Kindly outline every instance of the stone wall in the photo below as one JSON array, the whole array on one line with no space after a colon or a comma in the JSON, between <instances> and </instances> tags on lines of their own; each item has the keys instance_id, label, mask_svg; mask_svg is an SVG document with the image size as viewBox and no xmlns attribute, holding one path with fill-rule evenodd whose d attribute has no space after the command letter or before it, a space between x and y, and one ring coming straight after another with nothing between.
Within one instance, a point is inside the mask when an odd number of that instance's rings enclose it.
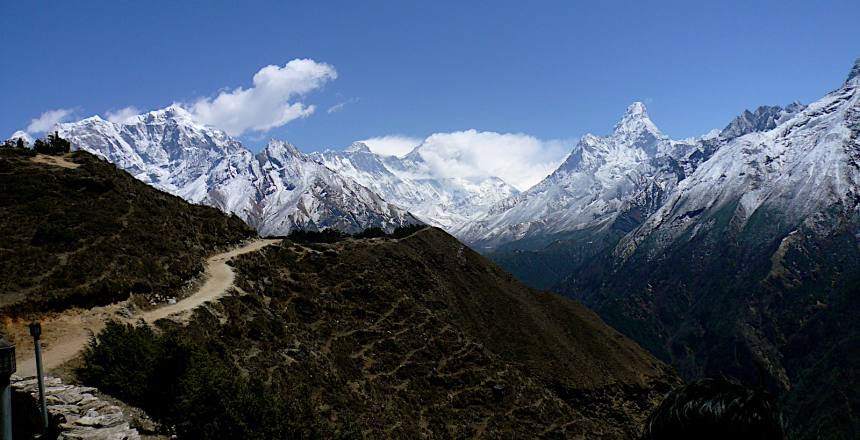
<instances>
[{"instance_id":1,"label":"stone wall","mask_svg":"<svg viewBox=\"0 0 860 440\"><path fill-rule=\"evenodd\" d=\"M120 408L97 397L95 388L64 384L60 378L47 377L45 381L46 402L48 409L51 427L57 435L58 440L139 440L140 436L136 430L131 428L128 421ZM12 375L12 389L16 396L27 396L38 404L38 384L35 377L22 378Z\"/></svg>"}]
</instances>

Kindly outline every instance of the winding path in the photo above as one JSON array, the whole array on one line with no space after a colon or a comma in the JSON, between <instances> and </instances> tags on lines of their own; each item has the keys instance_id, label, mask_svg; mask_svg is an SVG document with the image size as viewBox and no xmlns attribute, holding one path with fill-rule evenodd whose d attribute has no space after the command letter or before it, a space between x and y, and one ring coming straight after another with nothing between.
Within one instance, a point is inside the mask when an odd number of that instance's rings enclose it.
<instances>
[{"instance_id":1,"label":"winding path","mask_svg":"<svg viewBox=\"0 0 860 440\"><path fill-rule=\"evenodd\" d=\"M243 254L254 252L281 240L275 239L258 239L232 250L209 257L206 262L204 275L205 281L194 293L176 303L137 313L130 317L121 317L118 312L126 302L80 311L66 312L44 321L42 338L43 344L42 358L46 372L56 368L75 357L86 346L92 334L96 334L104 328L105 322L112 319L133 323L142 319L149 324L169 316L191 310L205 303L222 297L234 285L235 275L232 269L227 263L230 259ZM32 342L24 333L17 338L17 375L24 377L35 375Z\"/></svg>"}]
</instances>

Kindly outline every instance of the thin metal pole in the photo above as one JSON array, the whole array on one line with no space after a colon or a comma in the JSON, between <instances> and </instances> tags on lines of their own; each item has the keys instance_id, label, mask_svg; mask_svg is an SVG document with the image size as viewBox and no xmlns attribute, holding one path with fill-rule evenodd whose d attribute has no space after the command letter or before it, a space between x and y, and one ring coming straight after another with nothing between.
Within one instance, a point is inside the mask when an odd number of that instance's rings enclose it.
<instances>
[{"instance_id":1,"label":"thin metal pole","mask_svg":"<svg viewBox=\"0 0 860 440\"><path fill-rule=\"evenodd\" d=\"M34 337L35 355L38 379L39 395L39 399L42 416L42 433L47 432L48 426L48 414L45 395L44 377L40 341L38 336Z\"/></svg>"},{"instance_id":2,"label":"thin metal pole","mask_svg":"<svg viewBox=\"0 0 860 440\"><path fill-rule=\"evenodd\" d=\"M2 419L0 431L2 440L12 440L12 424L11 401L11 389L10 378L11 374L2 373L0 376L0 419Z\"/></svg>"},{"instance_id":3,"label":"thin metal pole","mask_svg":"<svg viewBox=\"0 0 860 440\"><path fill-rule=\"evenodd\" d=\"M34 350L36 365L38 386L39 388L39 397L42 420L42 434L46 433L48 429L48 413L45 398L44 376L41 352L40 336L42 331L40 322L35 320L29 325L30 333L34 340Z\"/></svg>"}]
</instances>

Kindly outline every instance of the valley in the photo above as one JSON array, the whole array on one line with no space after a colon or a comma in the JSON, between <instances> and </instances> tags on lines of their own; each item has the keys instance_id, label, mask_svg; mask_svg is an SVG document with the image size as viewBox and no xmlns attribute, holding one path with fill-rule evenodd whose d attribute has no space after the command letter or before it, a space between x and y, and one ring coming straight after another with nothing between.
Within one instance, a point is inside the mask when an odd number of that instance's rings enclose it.
<instances>
[{"instance_id":1,"label":"valley","mask_svg":"<svg viewBox=\"0 0 860 440\"><path fill-rule=\"evenodd\" d=\"M738 113L721 128L686 138L668 136L652 118L643 98L627 105L616 125L574 138L539 139L529 135L454 128L420 138L396 135L360 138L345 148L310 151L263 133L316 111L298 100L338 76L333 66L307 58L259 69L250 88L223 89L216 95L145 111L132 107L80 119L79 110L59 109L50 121L33 120L0 147L0 315L3 335L18 344L18 374L33 376L34 360L26 324L37 318L44 324L44 361L49 372L124 402L152 422L130 425L152 435L185 438L638 438L648 418L669 391L704 378L728 376L771 397L793 439L852 439L860 435L860 327L855 315L860 305L860 59L837 87L806 104L764 105ZM252 113L217 110L258 98L256 89L270 87L290 106ZM328 108L328 117L361 100L350 98ZM260 122L280 111L280 121ZM506 159L530 162L498 165Z\"/></svg>"}]
</instances>

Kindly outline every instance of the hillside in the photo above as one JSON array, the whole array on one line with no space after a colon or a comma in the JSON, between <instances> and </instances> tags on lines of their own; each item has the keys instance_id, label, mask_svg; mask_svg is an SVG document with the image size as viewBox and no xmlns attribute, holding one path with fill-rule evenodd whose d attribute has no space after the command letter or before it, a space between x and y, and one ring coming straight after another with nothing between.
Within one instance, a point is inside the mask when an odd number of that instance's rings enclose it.
<instances>
[{"instance_id":1,"label":"hillside","mask_svg":"<svg viewBox=\"0 0 860 440\"><path fill-rule=\"evenodd\" d=\"M178 359L192 359L192 367L170 374L190 396L201 396L192 386L216 364L223 375L243 377L242 395L283 396L284 411L275 409L273 419L290 419L271 428L281 434L301 430L325 437L406 438L461 438L466 437L635 438L646 415L677 380L671 370L574 301L530 289L441 230L428 227L405 238L346 239L329 244L288 241L236 259L237 293L198 311L188 326L165 325L165 337L155 338L176 359L177 346L206 355L179 355ZM207 418L217 420L218 430L208 420L199 426L178 425L188 437L228 438L226 434L249 436L248 426L231 425L219 411L246 411L243 398L225 397L224 409L206 408ZM99 356L112 350L130 351L134 339L154 340L147 332L113 329L90 358L97 367ZM153 383L143 382L139 389L168 388L163 372L151 375ZM162 401L151 406L171 424L169 405ZM187 408L190 399L181 399L176 408ZM137 396L144 408L151 395ZM301 420L291 419L298 414L314 414ZM209 399L219 399L217 391L208 391Z\"/></svg>"},{"instance_id":2,"label":"hillside","mask_svg":"<svg viewBox=\"0 0 860 440\"><path fill-rule=\"evenodd\" d=\"M71 306L90 307L126 299L131 292L145 299L170 296L202 270L205 257L221 247L236 243L256 234L236 216L226 216L216 209L192 204L148 186L112 165L88 153L79 151L63 156L36 156L29 150L0 148L0 230L3 234L0 250L0 308L4 315L63 310Z\"/></svg>"},{"instance_id":3,"label":"hillside","mask_svg":"<svg viewBox=\"0 0 860 440\"><path fill-rule=\"evenodd\" d=\"M675 366L686 379L726 373L753 383L760 382L780 392L801 438L855 439L860 433L860 388L858 376L860 329L856 315L860 302L860 81L860 59L842 86L766 130L749 132L724 145L665 197L667 202L617 244L581 267L556 288L586 303L611 324Z\"/></svg>"}]
</instances>

